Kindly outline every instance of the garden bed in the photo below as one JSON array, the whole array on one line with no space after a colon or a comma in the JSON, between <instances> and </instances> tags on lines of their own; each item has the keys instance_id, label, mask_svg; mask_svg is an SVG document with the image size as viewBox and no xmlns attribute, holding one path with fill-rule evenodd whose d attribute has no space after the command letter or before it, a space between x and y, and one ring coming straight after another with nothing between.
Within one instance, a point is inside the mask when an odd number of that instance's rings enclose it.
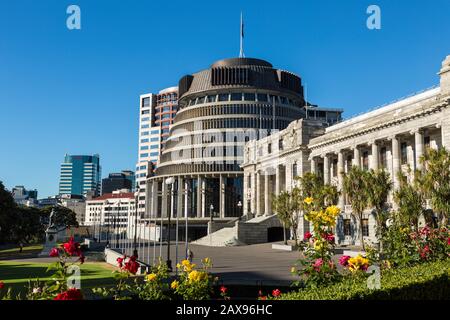
<instances>
[{"instance_id":1,"label":"garden bed","mask_svg":"<svg viewBox=\"0 0 450 320\"><path fill-rule=\"evenodd\" d=\"M341 282L330 286L304 290L283 294L279 299L288 300L394 300L432 300L450 299L450 259L445 260L425 263L409 267L405 267L383 271L381 275L381 289L377 290L371 290L367 288L367 282L363 279L357 280L348 278Z\"/></svg>"}]
</instances>

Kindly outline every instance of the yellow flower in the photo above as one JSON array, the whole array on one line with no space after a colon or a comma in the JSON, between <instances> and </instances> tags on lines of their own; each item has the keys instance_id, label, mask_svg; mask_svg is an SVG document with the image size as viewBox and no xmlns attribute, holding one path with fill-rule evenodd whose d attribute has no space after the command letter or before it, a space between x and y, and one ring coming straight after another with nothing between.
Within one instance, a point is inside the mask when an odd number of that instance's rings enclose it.
<instances>
[{"instance_id":1,"label":"yellow flower","mask_svg":"<svg viewBox=\"0 0 450 320\"><path fill-rule=\"evenodd\" d=\"M324 243L322 241L316 240L314 243L314 250L319 251L323 249Z\"/></svg>"},{"instance_id":2,"label":"yellow flower","mask_svg":"<svg viewBox=\"0 0 450 320\"><path fill-rule=\"evenodd\" d=\"M203 280L207 278L207 274L204 272L199 271L195 270L194 270L189 273L188 278L190 283L194 282L198 282Z\"/></svg>"},{"instance_id":3,"label":"yellow flower","mask_svg":"<svg viewBox=\"0 0 450 320\"><path fill-rule=\"evenodd\" d=\"M369 264L369 260L361 255L359 253L358 256L350 258L348 261L348 266L350 271L355 272L353 271L363 270L367 269L367 268Z\"/></svg>"},{"instance_id":4,"label":"yellow flower","mask_svg":"<svg viewBox=\"0 0 450 320\"><path fill-rule=\"evenodd\" d=\"M173 289L177 289L179 285L179 282L176 280L174 280L171 284L171 288Z\"/></svg>"},{"instance_id":5,"label":"yellow flower","mask_svg":"<svg viewBox=\"0 0 450 320\"><path fill-rule=\"evenodd\" d=\"M181 264L184 268L184 271L189 272L193 270L194 267L195 269L196 264L190 264L192 263L188 260L183 260L181 263ZM180 267L181 269L181 266Z\"/></svg>"},{"instance_id":6,"label":"yellow flower","mask_svg":"<svg viewBox=\"0 0 450 320\"><path fill-rule=\"evenodd\" d=\"M291 269L291 273L295 273L297 271L295 267L292 267Z\"/></svg>"},{"instance_id":7,"label":"yellow flower","mask_svg":"<svg viewBox=\"0 0 450 320\"><path fill-rule=\"evenodd\" d=\"M179 263L176 264L177 269L181 269L182 265Z\"/></svg>"},{"instance_id":8,"label":"yellow flower","mask_svg":"<svg viewBox=\"0 0 450 320\"><path fill-rule=\"evenodd\" d=\"M151 273L146 276L146 281L152 281L156 279L157 277L157 275L153 273Z\"/></svg>"},{"instance_id":9,"label":"yellow flower","mask_svg":"<svg viewBox=\"0 0 450 320\"><path fill-rule=\"evenodd\" d=\"M210 265L211 263L211 259L207 257L208 258L204 258L202 261L203 264L206 265Z\"/></svg>"},{"instance_id":10,"label":"yellow flower","mask_svg":"<svg viewBox=\"0 0 450 320\"><path fill-rule=\"evenodd\" d=\"M304 204L305 202L308 206L309 205L313 202L313 198L312 197L308 197L304 199Z\"/></svg>"},{"instance_id":11,"label":"yellow flower","mask_svg":"<svg viewBox=\"0 0 450 320\"><path fill-rule=\"evenodd\" d=\"M189 266L191 264L189 260L186 259L182 261L181 264L186 267L187 266Z\"/></svg>"}]
</instances>

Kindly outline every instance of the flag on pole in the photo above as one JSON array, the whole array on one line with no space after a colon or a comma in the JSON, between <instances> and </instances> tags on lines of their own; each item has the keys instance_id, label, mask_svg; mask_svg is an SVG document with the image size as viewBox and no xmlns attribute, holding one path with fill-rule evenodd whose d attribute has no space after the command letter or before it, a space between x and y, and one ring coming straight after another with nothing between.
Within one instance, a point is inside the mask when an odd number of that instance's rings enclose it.
<instances>
[{"instance_id":1,"label":"flag on pole","mask_svg":"<svg viewBox=\"0 0 450 320\"><path fill-rule=\"evenodd\" d=\"M244 25L242 13L241 11L241 36L243 39L244 35Z\"/></svg>"},{"instance_id":2,"label":"flag on pole","mask_svg":"<svg viewBox=\"0 0 450 320\"><path fill-rule=\"evenodd\" d=\"M242 58L244 57L243 47L244 29L244 25L242 11L241 13L240 30L240 52L239 57Z\"/></svg>"}]
</instances>

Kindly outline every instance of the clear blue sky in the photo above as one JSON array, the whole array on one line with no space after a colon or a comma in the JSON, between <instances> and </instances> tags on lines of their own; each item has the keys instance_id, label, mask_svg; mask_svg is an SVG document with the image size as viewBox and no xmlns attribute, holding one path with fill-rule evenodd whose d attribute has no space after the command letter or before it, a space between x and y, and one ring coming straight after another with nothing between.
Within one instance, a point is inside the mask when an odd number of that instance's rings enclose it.
<instances>
[{"instance_id":1,"label":"clear blue sky","mask_svg":"<svg viewBox=\"0 0 450 320\"><path fill-rule=\"evenodd\" d=\"M450 0L419 1L366 0L324 1L319 0L265 1L162 1L44 0L40 1L0 0L0 178L9 189L18 184L38 189L40 197L57 194L59 166L65 154L100 154L104 176L111 172L129 168L134 169L137 156L138 98L140 93L153 92L177 84L179 77L207 67L216 60L239 55L239 14L243 10L245 22L245 56L266 59L276 66L299 74L308 85L308 99L320 105L345 108L345 117L439 83L437 74L441 62L450 52L450 19ZM72 32L66 28L66 9L71 3L81 6L82 30ZM366 8L371 4L380 5L382 13L382 29L374 32L366 28Z\"/></svg>"}]
</instances>

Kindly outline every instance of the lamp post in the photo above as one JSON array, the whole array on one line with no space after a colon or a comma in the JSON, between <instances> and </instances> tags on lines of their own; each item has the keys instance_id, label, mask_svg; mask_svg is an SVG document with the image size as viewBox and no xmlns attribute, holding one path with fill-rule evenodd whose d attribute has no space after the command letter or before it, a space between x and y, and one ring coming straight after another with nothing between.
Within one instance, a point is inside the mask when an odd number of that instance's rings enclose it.
<instances>
[{"instance_id":1,"label":"lamp post","mask_svg":"<svg viewBox=\"0 0 450 320\"><path fill-rule=\"evenodd\" d=\"M116 234L116 247L119 248L120 240L119 242L120 236L119 238L120 226L120 211L119 213L121 203L119 199L117 210L116 213L116 227L117 225Z\"/></svg>"},{"instance_id":2,"label":"lamp post","mask_svg":"<svg viewBox=\"0 0 450 320\"><path fill-rule=\"evenodd\" d=\"M189 186L187 180L185 182L185 247L186 261L189 257L188 256L188 190Z\"/></svg>"},{"instance_id":3,"label":"lamp post","mask_svg":"<svg viewBox=\"0 0 450 320\"><path fill-rule=\"evenodd\" d=\"M167 259L166 263L169 270L170 271L172 271L172 263L170 257L170 237L171 221L171 217L173 213L174 192L174 185L175 179L172 177L170 177L165 180L165 182L169 187L170 185L170 190L171 202L170 200L171 208L170 212L168 215L168 236L167 255Z\"/></svg>"},{"instance_id":4,"label":"lamp post","mask_svg":"<svg viewBox=\"0 0 450 320\"><path fill-rule=\"evenodd\" d=\"M209 228L210 242L210 246L212 246L212 232L213 216L213 212L214 208L213 204L210 204L210 224Z\"/></svg>"},{"instance_id":5,"label":"lamp post","mask_svg":"<svg viewBox=\"0 0 450 320\"><path fill-rule=\"evenodd\" d=\"M136 259L138 258L137 241L137 224L138 206L139 189L139 185L137 185L135 195L135 212L134 231L133 250L133 256L137 257L136 258Z\"/></svg>"},{"instance_id":6,"label":"lamp post","mask_svg":"<svg viewBox=\"0 0 450 320\"><path fill-rule=\"evenodd\" d=\"M109 247L110 239L110 219L111 205L107 199L105 204L108 205L108 212L107 229L106 246L107 247ZM105 218L105 223L106 221L106 216Z\"/></svg>"},{"instance_id":7,"label":"lamp post","mask_svg":"<svg viewBox=\"0 0 450 320\"><path fill-rule=\"evenodd\" d=\"M239 200L237 204L237 206L239 209L239 218L240 220L242 216L242 212L241 209L242 211L242 206L243 206L242 202Z\"/></svg>"}]
</instances>

